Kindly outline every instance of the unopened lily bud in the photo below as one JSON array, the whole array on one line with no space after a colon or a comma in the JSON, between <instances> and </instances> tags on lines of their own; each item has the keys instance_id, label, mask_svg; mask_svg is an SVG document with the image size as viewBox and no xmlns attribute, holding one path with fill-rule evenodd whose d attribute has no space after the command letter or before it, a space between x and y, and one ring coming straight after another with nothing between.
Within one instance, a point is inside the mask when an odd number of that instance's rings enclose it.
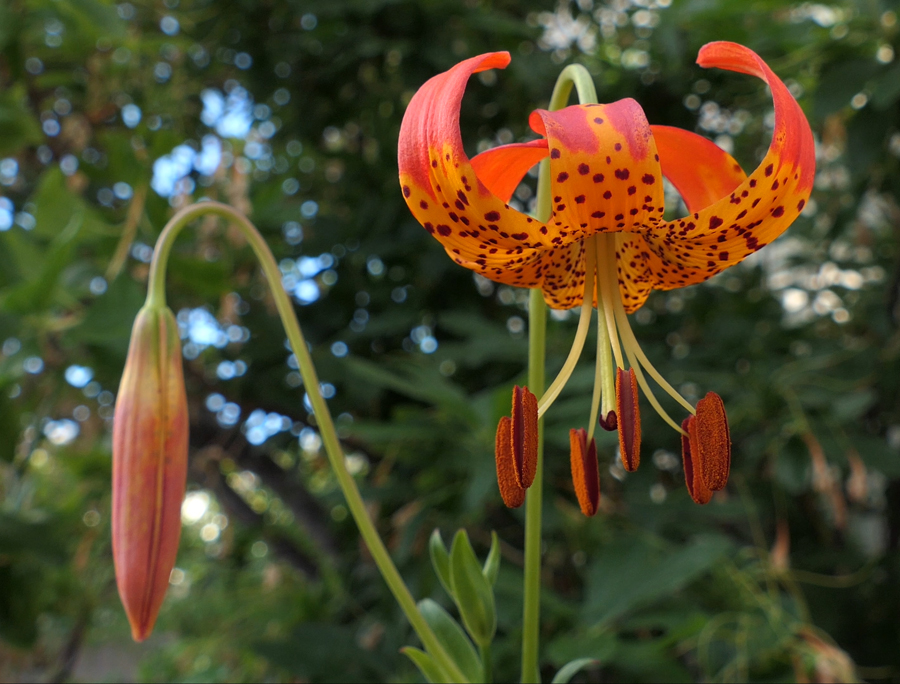
<instances>
[{"instance_id":1,"label":"unopened lily bud","mask_svg":"<svg viewBox=\"0 0 900 684\"><path fill-rule=\"evenodd\" d=\"M138 314L133 327L127 360L117 396L113 433L113 489L112 540L117 585L135 640L142 641L151 633L166 591L177 554L181 528L181 509L186 483L189 423L178 327L172 311L165 307L145 305Z\"/></svg>"}]
</instances>

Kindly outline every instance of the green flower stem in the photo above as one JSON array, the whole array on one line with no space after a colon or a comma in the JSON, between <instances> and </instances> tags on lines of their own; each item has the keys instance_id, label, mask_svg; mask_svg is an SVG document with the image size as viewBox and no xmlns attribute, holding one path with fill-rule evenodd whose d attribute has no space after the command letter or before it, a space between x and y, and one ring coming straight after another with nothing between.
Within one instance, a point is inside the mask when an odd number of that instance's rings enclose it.
<instances>
[{"instance_id":1,"label":"green flower stem","mask_svg":"<svg viewBox=\"0 0 900 684\"><path fill-rule=\"evenodd\" d=\"M543 455L543 417L538 424L538 462L536 476L526 496L524 601L521 681L526 684L540 683L539 654L542 523ZM547 307L540 288L531 289L529 303L529 365L528 388L539 398L544 392ZM582 104L597 103L596 89L589 73L583 65L568 65L560 75L555 85L549 107L553 111L566 107L573 85ZM542 222L548 221L551 213L550 161L546 159L540 163L535 218Z\"/></svg>"},{"instance_id":2,"label":"green flower stem","mask_svg":"<svg viewBox=\"0 0 900 684\"><path fill-rule=\"evenodd\" d=\"M329 460L356 524L381 574L425 648L451 681L463 682L467 681L455 662L448 655L419 611L413 598L391 558L368 514L356 483L346 467L345 460L329 409L321 394L319 381L290 299L281 284L281 273L267 243L247 218L229 206L214 202L202 202L182 209L169 221L158 239L150 270L148 305L165 306L165 270L174 239L190 221L202 215L214 214L233 222L248 241L259 261L267 280L292 349L297 359L301 375L312 406Z\"/></svg>"}]
</instances>

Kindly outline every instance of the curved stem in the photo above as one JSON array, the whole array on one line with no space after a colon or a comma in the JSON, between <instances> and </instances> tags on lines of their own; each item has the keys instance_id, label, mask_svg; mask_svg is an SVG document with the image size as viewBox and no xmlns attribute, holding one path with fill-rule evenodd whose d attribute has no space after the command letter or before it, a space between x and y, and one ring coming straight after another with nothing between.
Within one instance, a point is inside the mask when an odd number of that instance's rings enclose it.
<instances>
[{"instance_id":1,"label":"curved stem","mask_svg":"<svg viewBox=\"0 0 900 684\"><path fill-rule=\"evenodd\" d=\"M540 418L538 432L538 460L536 476L526 496L524 602L521 682L526 683L540 683L540 673L538 661L540 616L541 549L542 541L543 450L544 442L543 418ZM540 289L536 288L530 291L529 307L529 389L539 397L544 389L547 307ZM595 86L586 68L578 64L567 66L557 79L548 109L552 111L566 107L574 84L581 103L597 103ZM545 222L551 214L551 192L549 158L540 163L535 219Z\"/></svg>"},{"instance_id":2,"label":"curved stem","mask_svg":"<svg viewBox=\"0 0 900 684\"><path fill-rule=\"evenodd\" d=\"M174 239L191 220L206 214L218 215L234 223L248 241L258 259L269 286L301 374L329 460L356 524L381 574L422 643L441 668L454 681L467 681L455 662L448 655L419 611L413 598L391 558L368 514L356 483L346 467L345 460L329 409L321 393L319 381L295 312L289 297L281 284L281 274L274 257L266 242L249 220L233 208L217 202L202 202L182 209L170 219L157 241L150 269L148 304L165 305L165 270Z\"/></svg>"}]
</instances>

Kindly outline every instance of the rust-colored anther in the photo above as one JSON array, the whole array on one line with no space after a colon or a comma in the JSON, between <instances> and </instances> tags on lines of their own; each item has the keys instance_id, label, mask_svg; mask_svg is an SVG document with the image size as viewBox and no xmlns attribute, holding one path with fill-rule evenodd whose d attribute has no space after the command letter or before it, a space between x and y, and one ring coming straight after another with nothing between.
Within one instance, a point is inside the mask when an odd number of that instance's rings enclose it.
<instances>
[{"instance_id":1,"label":"rust-colored anther","mask_svg":"<svg viewBox=\"0 0 900 684\"><path fill-rule=\"evenodd\" d=\"M629 369L627 373L621 368L617 368L616 385L616 413L622 462L626 471L633 472L638 468L640 461L641 431L637 379L633 368Z\"/></svg>"},{"instance_id":2,"label":"rust-colored anther","mask_svg":"<svg viewBox=\"0 0 900 684\"><path fill-rule=\"evenodd\" d=\"M616 431L618 427L617 415L615 410L610 410L604 419L604 417L601 412L598 418L598 422L601 428L609 432Z\"/></svg>"},{"instance_id":3,"label":"rust-colored anther","mask_svg":"<svg viewBox=\"0 0 900 684\"><path fill-rule=\"evenodd\" d=\"M598 509L600 494L599 468L596 448L594 438L587 442L587 433L584 428L570 429L570 457L573 482L576 494L581 510L585 516L589 517L595 515Z\"/></svg>"},{"instance_id":4,"label":"rust-colored anther","mask_svg":"<svg viewBox=\"0 0 900 684\"><path fill-rule=\"evenodd\" d=\"M708 503L712 496L711 490L706 486L700 473L702 461L697 444L696 418L692 415L683 420L681 427L689 436L682 435L682 447L683 465L687 489L694 502L702 505Z\"/></svg>"},{"instance_id":5,"label":"rust-colored anther","mask_svg":"<svg viewBox=\"0 0 900 684\"><path fill-rule=\"evenodd\" d=\"M538 403L536 397L525 387L514 386L512 401L512 425L511 441L514 458L516 480L520 488L525 489L531 486L536 475L538 451Z\"/></svg>"},{"instance_id":6,"label":"rust-colored anther","mask_svg":"<svg viewBox=\"0 0 900 684\"><path fill-rule=\"evenodd\" d=\"M697 443L700 453L700 472L707 487L713 491L719 491L726 486L730 471L731 453L731 443L728 422L723 402L720 396L710 391L706 396L697 403L696 423Z\"/></svg>"},{"instance_id":7,"label":"rust-colored anther","mask_svg":"<svg viewBox=\"0 0 900 684\"><path fill-rule=\"evenodd\" d=\"M516 473L515 460L512 444L512 419L504 415L499 421L495 443L495 456L499 489L504 503L508 508L518 508L524 503L526 490L519 486Z\"/></svg>"}]
</instances>

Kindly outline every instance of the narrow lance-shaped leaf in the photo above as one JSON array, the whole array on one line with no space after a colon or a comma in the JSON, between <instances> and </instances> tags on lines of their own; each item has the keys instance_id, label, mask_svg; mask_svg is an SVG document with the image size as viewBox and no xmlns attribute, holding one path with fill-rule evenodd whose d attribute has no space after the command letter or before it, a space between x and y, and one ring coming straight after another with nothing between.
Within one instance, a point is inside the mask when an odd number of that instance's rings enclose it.
<instances>
[{"instance_id":1,"label":"narrow lance-shaped leaf","mask_svg":"<svg viewBox=\"0 0 900 684\"><path fill-rule=\"evenodd\" d=\"M438 640L469 682L481 681L482 669L481 661L472 643L458 623L438 604L430 599L424 599L418 603L419 611L434 632Z\"/></svg>"},{"instance_id":2,"label":"narrow lance-shaped leaf","mask_svg":"<svg viewBox=\"0 0 900 684\"><path fill-rule=\"evenodd\" d=\"M472 638L481 646L490 645L496 630L496 612L492 587L485 577L469 540L464 530L459 530L455 535L450 555L451 578L455 599L465 626Z\"/></svg>"},{"instance_id":3,"label":"narrow lance-shaped leaf","mask_svg":"<svg viewBox=\"0 0 900 684\"><path fill-rule=\"evenodd\" d=\"M450 596L454 597L451 577L450 564L450 557L442 539L439 529L436 528L431 535L429 542L429 553L434 570L441 584Z\"/></svg>"},{"instance_id":4,"label":"narrow lance-shaped leaf","mask_svg":"<svg viewBox=\"0 0 900 684\"><path fill-rule=\"evenodd\" d=\"M430 655L419 649L412 647L404 647L400 651L409 658L417 667L428 682L435 684L453 681L450 677L446 675Z\"/></svg>"},{"instance_id":5,"label":"narrow lance-shaped leaf","mask_svg":"<svg viewBox=\"0 0 900 684\"><path fill-rule=\"evenodd\" d=\"M492 539L490 551L483 567L483 575L491 586L495 585L499 571L501 558L500 549L499 538L496 532L492 531Z\"/></svg>"}]
</instances>

